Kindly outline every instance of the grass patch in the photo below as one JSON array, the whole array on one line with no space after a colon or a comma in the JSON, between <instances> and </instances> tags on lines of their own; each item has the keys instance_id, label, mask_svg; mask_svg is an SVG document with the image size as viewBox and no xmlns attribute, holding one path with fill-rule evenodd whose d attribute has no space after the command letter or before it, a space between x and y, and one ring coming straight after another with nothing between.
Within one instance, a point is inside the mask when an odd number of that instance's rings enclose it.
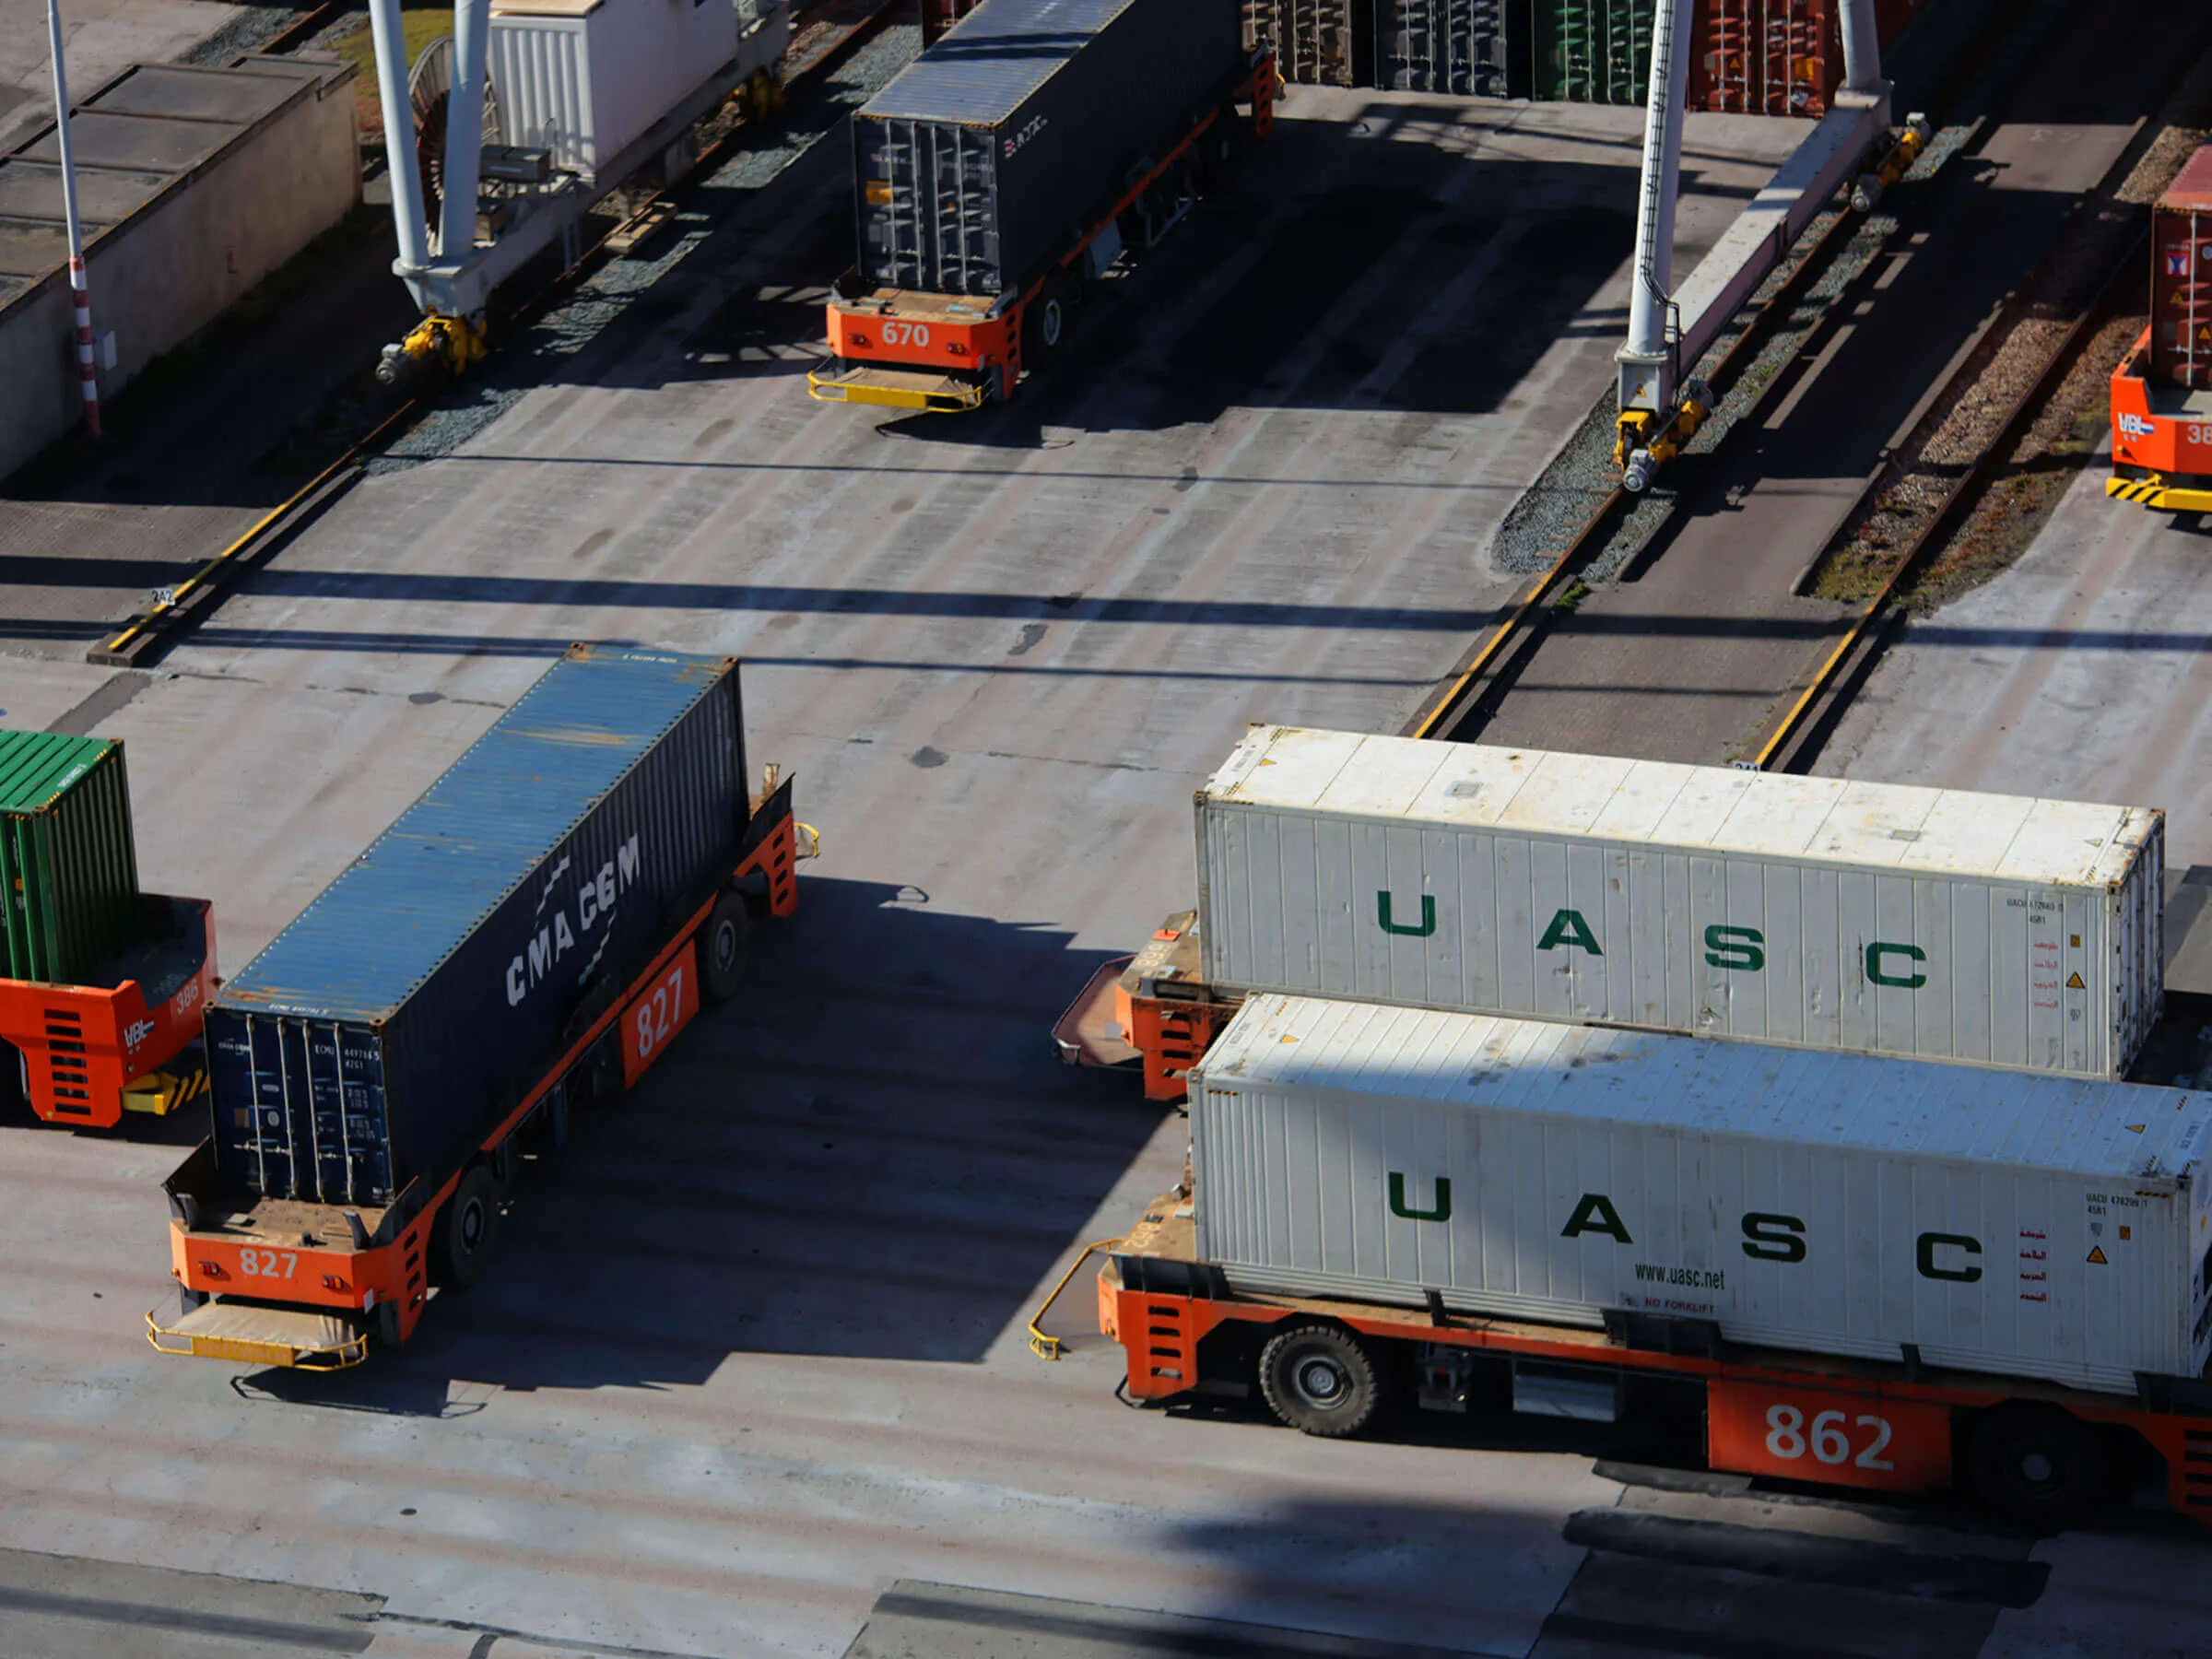
<instances>
[{"instance_id":1,"label":"grass patch","mask_svg":"<svg viewBox=\"0 0 2212 1659\"><path fill-rule=\"evenodd\" d=\"M363 135L382 138L383 128L374 58L373 39L369 24L364 18L348 33L327 41L326 48L357 69L356 92L359 126ZM403 0L403 33L406 55L409 67L432 40L453 33L453 6L423 0Z\"/></svg>"}]
</instances>

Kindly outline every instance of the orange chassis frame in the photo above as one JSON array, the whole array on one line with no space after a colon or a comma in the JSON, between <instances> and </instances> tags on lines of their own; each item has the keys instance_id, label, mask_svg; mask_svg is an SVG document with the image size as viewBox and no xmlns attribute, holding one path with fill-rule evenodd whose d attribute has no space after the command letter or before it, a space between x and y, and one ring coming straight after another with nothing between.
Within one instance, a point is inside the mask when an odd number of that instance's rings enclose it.
<instances>
[{"instance_id":1,"label":"orange chassis frame","mask_svg":"<svg viewBox=\"0 0 2212 1659\"><path fill-rule=\"evenodd\" d=\"M1224 101L1197 124L1164 159L1146 173L1047 271L1018 293L989 299L881 289L850 300L832 299L827 306L827 334L830 354L843 367L867 365L958 377L971 388L972 398L947 402L942 396L917 392L895 400L917 407L971 407L982 401L1010 398L1025 371L1021 345L1027 311L1049 283L1075 264L1104 231L1186 157L1203 135L1236 102L1251 102L1253 136L1271 136L1278 78L1272 52L1262 56ZM834 399L834 380L816 378L816 394ZM849 401L882 401L861 395Z\"/></svg>"},{"instance_id":2,"label":"orange chassis frame","mask_svg":"<svg viewBox=\"0 0 2212 1659\"><path fill-rule=\"evenodd\" d=\"M2212 397L2152 384L2147 373L2151 333L2147 327L2114 371L2110 382L2113 473L2107 484L2108 496L2162 511L2212 512Z\"/></svg>"},{"instance_id":3,"label":"orange chassis frame","mask_svg":"<svg viewBox=\"0 0 2212 1659\"><path fill-rule=\"evenodd\" d=\"M1952 1485L1958 1425L1969 1415L2013 1401L2047 1402L2090 1424L2133 1430L2163 1462L2173 1510L2212 1527L2212 1384L2180 1383L2137 1399L1970 1373L1717 1344L1708 1353L1636 1345L1639 1335L1667 1340L1672 1322L1620 1321L1608 1331L1577 1329L1449 1312L1434 1299L1425 1312L1364 1302L1250 1296L1231 1292L1218 1269L1196 1261L1186 1188L1156 1201L1125 1239L1116 1241L1098 1281L1100 1331L1124 1349L1127 1396L1157 1405L1207 1391L1203 1348L1225 1333L1231 1354L1248 1357L1266 1341L1269 1329L1293 1321L1328 1324L1374 1340L1585 1368L1590 1373L1671 1378L1704 1392L1708 1464L1717 1471L1909 1494ZM1171 917L1137 956L1103 964L1053 1030L1067 1063L1124 1068L1140 1075L1147 1099L1165 1102L1185 1098L1187 1072L1236 1012L1237 1000L1218 995L1200 978L1193 912Z\"/></svg>"},{"instance_id":4,"label":"orange chassis frame","mask_svg":"<svg viewBox=\"0 0 2212 1659\"><path fill-rule=\"evenodd\" d=\"M31 1109L43 1121L81 1128L113 1128L126 1110L168 1112L196 1095L206 1083L203 1066L183 1077L169 1077L160 1071L199 1038L205 1006L217 983L212 906L204 900L168 900L194 916L203 946L198 970L159 1006L148 1007L140 981L130 979L112 986L60 984L0 979L0 1035L22 1055Z\"/></svg>"},{"instance_id":5,"label":"orange chassis frame","mask_svg":"<svg viewBox=\"0 0 2212 1659\"><path fill-rule=\"evenodd\" d=\"M179 1211L173 1190L196 1170L213 1173L212 1141L203 1142L171 1181L171 1276L186 1292L253 1298L349 1315L386 1308L382 1329L387 1341L406 1342L412 1335L429 1299L428 1256L430 1230L472 1159L450 1172L386 1242L335 1248L300 1246L259 1236L196 1230ZM720 895L701 906L630 985L552 1065L514 1109L481 1139L479 1156L497 1158L589 1049L667 982L672 970L683 967L691 984L695 940ZM759 835L732 873L732 884L758 871L765 880L769 913L782 919L796 912L797 830L788 778L764 801L755 818ZM634 1081L699 1009L695 993L678 1000L673 1018L655 1029L651 1052L641 1054L625 1032L625 1082ZM347 1236L347 1206L287 1205L288 1211L311 1211L317 1217L314 1236ZM160 1347L163 1331L149 1314L149 1337ZM326 1362L321 1369L357 1362L365 1347L350 1358ZM213 1357L238 1358L217 1344L206 1349Z\"/></svg>"}]
</instances>

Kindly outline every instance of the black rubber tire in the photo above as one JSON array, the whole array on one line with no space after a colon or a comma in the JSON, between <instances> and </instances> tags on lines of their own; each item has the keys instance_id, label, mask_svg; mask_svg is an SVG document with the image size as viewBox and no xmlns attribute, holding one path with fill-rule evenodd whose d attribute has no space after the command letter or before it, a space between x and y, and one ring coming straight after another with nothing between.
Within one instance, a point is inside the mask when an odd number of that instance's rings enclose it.
<instances>
[{"instance_id":1,"label":"black rubber tire","mask_svg":"<svg viewBox=\"0 0 2212 1659\"><path fill-rule=\"evenodd\" d=\"M1993 1514L2044 1533L2060 1531L2094 1512L2111 1493L2112 1470L2103 1447L2089 1426L2055 1406L2014 1403L1990 1411L1975 1423L1969 1438L1966 1462L1971 1487L1979 1502Z\"/></svg>"},{"instance_id":2,"label":"black rubber tire","mask_svg":"<svg viewBox=\"0 0 2212 1659\"><path fill-rule=\"evenodd\" d=\"M1023 367L1031 373L1050 366L1063 355L1071 328L1073 303L1068 285L1061 276L1050 277L1023 314Z\"/></svg>"},{"instance_id":3,"label":"black rubber tire","mask_svg":"<svg viewBox=\"0 0 2212 1659\"><path fill-rule=\"evenodd\" d=\"M374 1330L377 1341L386 1348L396 1349L403 1344L400 1330L400 1305L394 1301L379 1303L374 1312Z\"/></svg>"},{"instance_id":4,"label":"black rubber tire","mask_svg":"<svg viewBox=\"0 0 2212 1659\"><path fill-rule=\"evenodd\" d=\"M453 1194L439 1214L432 1229L430 1265L439 1285L454 1289L467 1289L482 1279L500 1239L500 1194L499 1184L488 1167L478 1163L463 1174Z\"/></svg>"},{"instance_id":5,"label":"black rubber tire","mask_svg":"<svg viewBox=\"0 0 2212 1659\"><path fill-rule=\"evenodd\" d=\"M742 986L749 956L750 912L743 895L724 892L699 934L700 986L703 999L710 1005L724 1004L735 996Z\"/></svg>"},{"instance_id":6,"label":"black rubber tire","mask_svg":"<svg viewBox=\"0 0 2212 1659\"><path fill-rule=\"evenodd\" d=\"M1286 1425L1322 1439L1357 1436L1373 1424L1383 1401L1382 1379L1373 1359L1357 1337L1333 1325L1300 1324L1278 1333L1265 1345L1259 1360L1261 1392L1270 1408Z\"/></svg>"},{"instance_id":7,"label":"black rubber tire","mask_svg":"<svg viewBox=\"0 0 2212 1659\"><path fill-rule=\"evenodd\" d=\"M206 1304L208 1300L208 1293L197 1291L181 1286L179 1291L180 1313L188 1315Z\"/></svg>"}]
</instances>

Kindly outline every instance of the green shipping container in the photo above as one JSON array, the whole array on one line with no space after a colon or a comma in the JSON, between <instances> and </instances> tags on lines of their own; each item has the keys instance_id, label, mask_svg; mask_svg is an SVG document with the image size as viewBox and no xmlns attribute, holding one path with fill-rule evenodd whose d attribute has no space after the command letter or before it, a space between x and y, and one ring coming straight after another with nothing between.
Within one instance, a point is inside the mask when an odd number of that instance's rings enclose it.
<instances>
[{"instance_id":1,"label":"green shipping container","mask_svg":"<svg viewBox=\"0 0 2212 1659\"><path fill-rule=\"evenodd\" d=\"M1539 100L1642 106L1648 100L1654 0L1535 0L1532 96Z\"/></svg>"},{"instance_id":2,"label":"green shipping container","mask_svg":"<svg viewBox=\"0 0 2212 1659\"><path fill-rule=\"evenodd\" d=\"M0 978L78 984L126 944L136 930L140 908L131 806L122 742L0 730L0 890L6 900L0 925Z\"/></svg>"}]
</instances>

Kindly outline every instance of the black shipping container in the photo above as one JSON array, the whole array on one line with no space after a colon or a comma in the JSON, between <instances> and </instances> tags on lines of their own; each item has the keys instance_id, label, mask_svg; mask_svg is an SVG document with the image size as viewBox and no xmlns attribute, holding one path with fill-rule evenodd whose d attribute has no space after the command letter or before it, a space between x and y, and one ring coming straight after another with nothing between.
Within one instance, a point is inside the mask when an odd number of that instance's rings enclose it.
<instances>
[{"instance_id":1,"label":"black shipping container","mask_svg":"<svg viewBox=\"0 0 2212 1659\"><path fill-rule=\"evenodd\" d=\"M1371 84L1374 65L1372 21L1377 0L1242 0L1244 39L1248 47L1267 47L1276 51L1279 74L1290 84L1364 87Z\"/></svg>"},{"instance_id":2,"label":"black shipping container","mask_svg":"<svg viewBox=\"0 0 2212 1659\"><path fill-rule=\"evenodd\" d=\"M1375 85L1385 89L1501 98L1527 96L1531 70L1521 37L1527 35L1525 0L1374 0Z\"/></svg>"},{"instance_id":3,"label":"black shipping container","mask_svg":"<svg viewBox=\"0 0 2212 1659\"><path fill-rule=\"evenodd\" d=\"M983 297L1021 288L1044 273L1124 194L1142 163L1158 160L1230 93L1245 68L1238 0L986 0L865 105L853 121L860 274L870 286Z\"/></svg>"},{"instance_id":4,"label":"black shipping container","mask_svg":"<svg viewBox=\"0 0 2212 1659\"><path fill-rule=\"evenodd\" d=\"M217 996L206 1016L217 1158L225 1182L265 1195L326 1203L387 1205L416 1177L445 1171L511 1111L729 876L739 859L749 812L736 664L732 660L575 646Z\"/></svg>"}]
</instances>

